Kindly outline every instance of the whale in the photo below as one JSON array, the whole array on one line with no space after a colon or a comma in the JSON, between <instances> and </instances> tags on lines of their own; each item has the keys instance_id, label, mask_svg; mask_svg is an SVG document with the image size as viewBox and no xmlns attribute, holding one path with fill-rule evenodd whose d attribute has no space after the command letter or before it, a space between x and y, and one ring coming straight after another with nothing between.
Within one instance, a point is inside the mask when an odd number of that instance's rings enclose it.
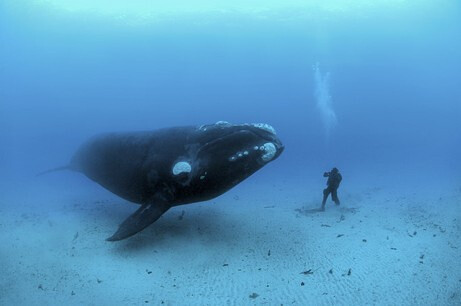
<instances>
[{"instance_id":1,"label":"whale","mask_svg":"<svg viewBox=\"0 0 461 306\"><path fill-rule=\"evenodd\" d=\"M156 221L171 207L205 201L218 197L238 184L280 156L284 148L273 127L267 124L232 124L223 120L216 123L197 126L185 126L165 128L151 131L121 132L98 134L81 145L71 159L68 165L51 170L69 169L83 174L106 189L129 202L140 205L138 209L119 225L115 233L105 240L118 241L130 237L141 231Z\"/></svg>"}]
</instances>

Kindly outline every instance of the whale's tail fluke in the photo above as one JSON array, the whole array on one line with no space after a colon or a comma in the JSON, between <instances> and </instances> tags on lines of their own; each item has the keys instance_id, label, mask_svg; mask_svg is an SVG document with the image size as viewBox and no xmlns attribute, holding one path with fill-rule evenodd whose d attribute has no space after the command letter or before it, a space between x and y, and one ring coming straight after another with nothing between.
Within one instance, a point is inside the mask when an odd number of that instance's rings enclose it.
<instances>
[{"instance_id":1,"label":"whale's tail fluke","mask_svg":"<svg viewBox=\"0 0 461 306\"><path fill-rule=\"evenodd\" d=\"M71 166L69 165L65 165L67 166L62 166L54 168L41 172L37 174L36 173L36 177L40 176L53 172L61 171L66 170L71 170Z\"/></svg>"}]
</instances>

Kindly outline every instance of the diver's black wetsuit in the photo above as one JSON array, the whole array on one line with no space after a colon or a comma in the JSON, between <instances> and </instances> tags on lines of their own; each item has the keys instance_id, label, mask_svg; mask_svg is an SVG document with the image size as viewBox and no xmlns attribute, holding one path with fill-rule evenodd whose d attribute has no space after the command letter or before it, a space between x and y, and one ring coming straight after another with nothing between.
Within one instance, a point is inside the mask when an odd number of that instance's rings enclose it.
<instances>
[{"instance_id":1,"label":"diver's black wetsuit","mask_svg":"<svg viewBox=\"0 0 461 306\"><path fill-rule=\"evenodd\" d=\"M337 190L339 186L342 179L342 177L337 168L333 168L330 173L329 171L324 173L324 177L328 177L327 184L327 188L323 190L323 194L322 209L324 209L325 204L329 194L331 193L332 200L334 201L336 205L340 205L340 202L337 195Z\"/></svg>"}]
</instances>

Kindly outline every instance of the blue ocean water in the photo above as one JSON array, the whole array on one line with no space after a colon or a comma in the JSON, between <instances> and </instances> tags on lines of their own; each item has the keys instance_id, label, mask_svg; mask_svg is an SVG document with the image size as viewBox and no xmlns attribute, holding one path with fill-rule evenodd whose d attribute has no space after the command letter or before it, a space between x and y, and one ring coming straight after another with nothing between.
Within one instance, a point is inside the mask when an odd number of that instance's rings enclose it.
<instances>
[{"instance_id":1,"label":"blue ocean water","mask_svg":"<svg viewBox=\"0 0 461 306\"><path fill-rule=\"evenodd\" d=\"M372 5L351 1L329 10L326 4L291 10L289 6L253 13L235 9L228 12L201 11L161 17L153 16L138 20L99 13L97 9L72 11L49 2L4 1L0 13L1 65L0 69L1 93L0 115L2 152L1 165L3 174L12 177L64 163L83 139L101 131L152 129L161 127L214 122L221 120L233 122L266 122L274 126L286 144L285 157L272 166L272 171L287 175L317 176L325 168L337 165L359 181L363 176L393 178L402 172L409 181L416 179L449 181L460 178L461 126L458 119L461 113L460 86L461 51L459 39L461 30L460 6L457 1L385 2ZM331 128L324 125L325 113L316 106L316 86L314 68L317 64L321 73L329 74L328 89L336 123Z\"/></svg>"},{"instance_id":2,"label":"blue ocean water","mask_svg":"<svg viewBox=\"0 0 461 306\"><path fill-rule=\"evenodd\" d=\"M461 3L455 0L391 1L342 1L232 2L172 2L171 6L154 2L139 1L139 6L122 2L22 1L5 0L0 3L0 188L4 196L13 185L36 182L35 174L47 169L66 164L79 145L91 136L102 132L148 130L174 126L207 124L223 120L233 123L262 122L273 125L285 146L283 155L249 179L244 190L251 190L251 182L302 182L308 189L311 184L324 185L323 172L337 166L343 175L343 188L383 186L418 193L441 187L453 190L461 189ZM44 179L56 186L70 184L56 176ZM76 190L80 181L71 182Z\"/></svg>"}]
</instances>

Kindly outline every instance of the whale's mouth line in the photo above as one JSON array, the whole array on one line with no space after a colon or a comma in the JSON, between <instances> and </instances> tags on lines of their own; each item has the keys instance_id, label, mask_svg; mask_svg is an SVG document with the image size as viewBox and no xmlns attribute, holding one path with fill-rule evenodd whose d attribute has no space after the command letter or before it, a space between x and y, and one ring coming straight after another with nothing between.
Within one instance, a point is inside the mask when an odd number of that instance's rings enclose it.
<instances>
[{"instance_id":1,"label":"whale's mouth line","mask_svg":"<svg viewBox=\"0 0 461 306\"><path fill-rule=\"evenodd\" d=\"M266 152L263 158L264 162L265 163L276 158L283 152L284 148L283 144L279 140L274 133L269 132L266 130L261 130L257 128L247 129L243 128L238 130L233 131L223 136L213 140L209 142L204 145L198 150L197 155L198 155L213 148L223 142L228 138L232 137L241 133L248 133L252 135L257 141L254 143L247 145L249 151L249 148L260 148L262 147L267 148L267 146L272 145L273 149L270 153ZM231 159L231 161L237 159L234 155L234 159ZM245 152L245 148L242 148L243 152Z\"/></svg>"},{"instance_id":2,"label":"whale's mouth line","mask_svg":"<svg viewBox=\"0 0 461 306\"><path fill-rule=\"evenodd\" d=\"M198 153L200 153L207 150L211 148L218 143L223 141L227 138L231 137L237 134L245 132L250 133L259 138L263 138L258 134L253 131L246 129L239 129L241 130L234 131L221 137L215 139L209 142L202 146L201 147L198 151Z\"/></svg>"},{"instance_id":3,"label":"whale's mouth line","mask_svg":"<svg viewBox=\"0 0 461 306\"><path fill-rule=\"evenodd\" d=\"M257 136L267 141L276 143L278 142L275 134L269 132L265 130L256 129L254 130L248 130Z\"/></svg>"}]
</instances>

